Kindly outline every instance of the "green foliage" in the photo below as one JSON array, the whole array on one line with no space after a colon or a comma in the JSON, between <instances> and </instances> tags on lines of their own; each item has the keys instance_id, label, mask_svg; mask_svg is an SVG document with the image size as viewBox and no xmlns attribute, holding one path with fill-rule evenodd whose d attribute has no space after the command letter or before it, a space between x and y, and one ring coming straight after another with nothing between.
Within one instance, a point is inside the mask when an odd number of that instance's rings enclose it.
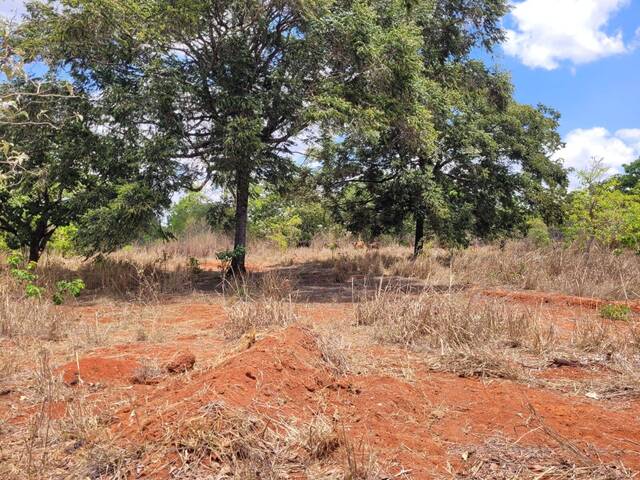
<instances>
[{"instance_id":1,"label":"green foliage","mask_svg":"<svg viewBox=\"0 0 640 480\"><path fill-rule=\"evenodd\" d=\"M624 173L618 176L617 178L619 182L619 187L622 191L627 192L640 188L640 157L638 159L629 164L623 165Z\"/></svg>"},{"instance_id":2,"label":"green foliage","mask_svg":"<svg viewBox=\"0 0 640 480\"><path fill-rule=\"evenodd\" d=\"M221 263L223 273L227 272L231 266L233 261L246 255L246 248L243 246L237 246L233 248L235 249L222 251L216 253L216 257Z\"/></svg>"},{"instance_id":3,"label":"green foliage","mask_svg":"<svg viewBox=\"0 0 640 480\"><path fill-rule=\"evenodd\" d=\"M32 261L26 261L21 253L14 252L9 255L7 261L12 277L23 287L25 296L29 298L41 299L47 290L43 287L38 285L38 276L36 272L37 264ZM59 305L63 303L67 297L78 297L85 288L84 282L80 279L76 279L68 281L64 280L57 282L54 290L52 294L52 300L54 304Z\"/></svg>"},{"instance_id":4,"label":"green foliage","mask_svg":"<svg viewBox=\"0 0 640 480\"><path fill-rule=\"evenodd\" d=\"M548 246L551 242L551 238L548 227L544 221L538 217L534 217L536 218L529 219L527 223L527 237L535 246L541 247Z\"/></svg>"},{"instance_id":5,"label":"green foliage","mask_svg":"<svg viewBox=\"0 0 640 480\"><path fill-rule=\"evenodd\" d=\"M417 245L428 235L451 247L468 244L473 237L489 238L526 231L528 218L539 217L550 226L558 222L567 182L565 169L551 157L561 144L557 131L559 115L553 109L517 104L509 75L472 58L473 50L491 51L505 36L500 22L508 10L508 0L380 0L349 2L313 1L249 2L202 0L62 0L32 3L28 20L21 27L24 47L28 53L69 74L76 92L100 91L73 125L91 135L67 135L41 151L65 151L55 159L79 159L80 174L55 162L46 172L63 171L75 188L54 188L67 210L54 222L23 207L35 188L0 199L20 204L21 218L34 220L36 225L14 236L23 244L37 227L42 234L35 249L40 251L55 229L72 223L79 228L74 240L81 254L111 251L155 229L173 191L213 184L233 192L236 216L228 200L211 204L197 194L189 194L173 207L168 220L172 231L178 234L205 218L225 232L235 227L236 246L243 254L229 257L243 269L248 209L250 234L275 241L282 248L305 243L330 225L326 207L329 202L332 219L364 237L415 232ZM308 155L322 164L318 179L296 165L294 147L303 132L318 138ZM293 175L301 181L291 192L284 188ZM91 126L102 126L109 134L97 135ZM316 182L322 184L324 195L317 193ZM84 161L86 152L96 155Z\"/></svg>"},{"instance_id":6,"label":"green foliage","mask_svg":"<svg viewBox=\"0 0 640 480\"><path fill-rule=\"evenodd\" d=\"M223 262L231 262L235 258L245 255L246 251L245 247L240 246L233 249L234 250L229 250L221 251L216 253L216 258Z\"/></svg>"},{"instance_id":7,"label":"green foliage","mask_svg":"<svg viewBox=\"0 0 640 480\"><path fill-rule=\"evenodd\" d=\"M54 304L59 305L63 304L66 297L70 297L77 298L85 288L84 282L80 279L76 279L69 281L60 281L56 283L56 287L52 297Z\"/></svg>"},{"instance_id":8,"label":"green foliage","mask_svg":"<svg viewBox=\"0 0 640 480\"><path fill-rule=\"evenodd\" d=\"M17 252L12 252L7 259L7 265L9 266L11 276L23 287L25 295L29 298L39 298L42 296L44 289L36 285L38 278L37 274L35 273L36 267L35 262L26 261L21 253Z\"/></svg>"},{"instance_id":9,"label":"green foliage","mask_svg":"<svg viewBox=\"0 0 640 480\"><path fill-rule=\"evenodd\" d=\"M76 225L73 224L61 227L56 230L49 241L48 248L64 257L72 256L78 253L76 242L76 239L78 235L78 229Z\"/></svg>"},{"instance_id":10,"label":"green foliage","mask_svg":"<svg viewBox=\"0 0 640 480\"><path fill-rule=\"evenodd\" d=\"M197 192L189 192L170 208L168 219L169 230L175 235L180 235L184 233L192 227L206 225L211 208L211 203L204 194Z\"/></svg>"},{"instance_id":11,"label":"green foliage","mask_svg":"<svg viewBox=\"0 0 640 480\"><path fill-rule=\"evenodd\" d=\"M640 189L634 189L627 191L620 189L619 179L604 180L605 170L601 161L595 161L589 169L578 173L582 183L582 188L572 193L569 198L567 221L565 232L568 239L582 242L588 249L593 240L613 248L618 248L622 247L640 251Z\"/></svg>"},{"instance_id":12,"label":"green foliage","mask_svg":"<svg viewBox=\"0 0 640 480\"><path fill-rule=\"evenodd\" d=\"M606 319L613 320L629 320L631 312L631 308L629 306L621 304L606 304L600 308L600 313L601 317Z\"/></svg>"},{"instance_id":13,"label":"green foliage","mask_svg":"<svg viewBox=\"0 0 640 480\"><path fill-rule=\"evenodd\" d=\"M194 257L189 257L187 262L187 266L192 274L197 274L202 273L202 269L200 265L200 263L198 259Z\"/></svg>"},{"instance_id":14,"label":"green foliage","mask_svg":"<svg viewBox=\"0 0 640 480\"><path fill-rule=\"evenodd\" d=\"M328 214L318 197L307 191L306 194L298 189L283 194L275 190L267 189L261 186L255 186L252 190L252 195L249 203L250 233L257 238L266 238L272 240L282 249L308 243L319 233L327 228L331 223Z\"/></svg>"}]
</instances>

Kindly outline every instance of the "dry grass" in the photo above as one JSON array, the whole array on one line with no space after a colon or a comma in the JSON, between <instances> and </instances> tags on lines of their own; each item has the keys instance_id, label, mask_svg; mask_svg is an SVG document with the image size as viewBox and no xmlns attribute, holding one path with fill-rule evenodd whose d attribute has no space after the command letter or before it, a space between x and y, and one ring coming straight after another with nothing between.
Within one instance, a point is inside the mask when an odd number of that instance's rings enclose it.
<instances>
[{"instance_id":1,"label":"dry grass","mask_svg":"<svg viewBox=\"0 0 640 480\"><path fill-rule=\"evenodd\" d=\"M572 295L623 300L640 298L640 257L630 252L614 252L608 249L596 247L587 255L580 248L560 244L542 248L536 248L524 241L507 243L503 250L496 246L475 247L457 253L454 258L453 270L458 282L488 285L507 285L517 288L559 292Z\"/></svg>"},{"instance_id":2,"label":"dry grass","mask_svg":"<svg viewBox=\"0 0 640 480\"><path fill-rule=\"evenodd\" d=\"M528 404L529 414L524 425L530 431L515 442L499 436L488 439L483 446L464 452L462 457L472 461L464 474L456 475L456 478L493 479L510 479L514 478L531 479L580 480L613 480L630 479L636 476L622 464L604 463L600 456L605 453L597 450L589 443L573 441L565 437L548 425L531 404ZM526 446L518 443L529 434L537 435L545 446Z\"/></svg>"},{"instance_id":3,"label":"dry grass","mask_svg":"<svg viewBox=\"0 0 640 480\"><path fill-rule=\"evenodd\" d=\"M59 313L55 309L51 302L45 299L33 299L25 298L18 288L8 276L3 278L0 272L0 338L4 337L18 340L28 338L35 338L53 341L57 341L65 337L67 333L67 320Z\"/></svg>"},{"instance_id":4,"label":"dry grass","mask_svg":"<svg viewBox=\"0 0 640 480\"><path fill-rule=\"evenodd\" d=\"M407 295L397 291L378 290L372 299L354 306L356 325L372 326L375 338L383 342L405 346L425 353L429 367L435 370L450 371L465 376L495 377L517 379L525 378L525 371L515 355L522 353L542 355L554 348L556 341L555 332L530 313L512 309L500 301L477 302L456 295L424 293L420 295Z\"/></svg>"},{"instance_id":5,"label":"dry grass","mask_svg":"<svg viewBox=\"0 0 640 480\"><path fill-rule=\"evenodd\" d=\"M246 334L255 335L255 333L266 330L272 327L284 327L293 323L297 318L292 304L290 300L284 300L262 299L264 300L250 301L239 300L224 307L228 318L223 327L225 337L229 339L237 339Z\"/></svg>"},{"instance_id":6,"label":"dry grass","mask_svg":"<svg viewBox=\"0 0 640 480\"><path fill-rule=\"evenodd\" d=\"M316 251L316 258L321 259L333 268L337 281L344 282L354 275L375 276L393 276L419 278L429 285L459 285L506 286L519 289L529 289L581 296L623 300L640 299L640 257L631 252L617 252L595 246L587 256L581 248L560 243L541 248L524 241L509 241L502 247L492 244L472 247L458 251L449 251L438 248L427 249L418 259L412 259L410 249L398 246L386 246L377 251L339 250L329 258L321 251ZM311 253L305 252L307 259Z\"/></svg>"},{"instance_id":7,"label":"dry grass","mask_svg":"<svg viewBox=\"0 0 640 480\"><path fill-rule=\"evenodd\" d=\"M586 462L571 455L561 449L536 446L526 446L518 444L502 437L494 437L489 439L480 447L470 447L461 451L455 452L470 460L459 472L451 472L451 477L457 479L492 480L510 480L514 479L531 480L545 479L550 480L616 480L631 479L635 476L622 465L601 463L596 461Z\"/></svg>"},{"instance_id":8,"label":"dry grass","mask_svg":"<svg viewBox=\"0 0 640 480\"><path fill-rule=\"evenodd\" d=\"M218 479L288 479L292 473L305 474L310 478L333 480L376 480L382 477L374 473L381 471L372 455L364 462L360 452L370 452L366 447L354 447L348 436L335 420L320 414L314 416L306 422L289 419L266 418L248 411L228 408L223 402L218 401L205 405L200 414L168 433L169 440L180 456L180 467L172 472L175 477L189 479L201 478L203 465Z\"/></svg>"},{"instance_id":9,"label":"dry grass","mask_svg":"<svg viewBox=\"0 0 640 480\"><path fill-rule=\"evenodd\" d=\"M597 318L585 318L577 321L571 333L560 335L553 326L553 321L544 319L539 312L509 306L503 301L489 301L452 294L425 293L418 295L407 295L398 290L383 290L379 289L370 299L354 305L356 325L367 328L376 341L408 348L419 353L424 364L432 370L452 372L465 377L504 378L589 396L595 399L607 399L640 396L640 348L638 326L626 322L614 325L609 321ZM585 367L599 367L605 372L594 380L589 378L573 380L549 380L532 375L562 361Z\"/></svg>"},{"instance_id":10,"label":"dry grass","mask_svg":"<svg viewBox=\"0 0 640 480\"><path fill-rule=\"evenodd\" d=\"M250 273L240 276L236 276L232 275L225 279L225 287L223 291L224 296L235 297L242 299L265 300L265 299L278 300L289 299L296 296L295 285L295 279L290 275L272 270L264 272Z\"/></svg>"},{"instance_id":11,"label":"dry grass","mask_svg":"<svg viewBox=\"0 0 640 480\"><path fill-rule=\"evenodd\" d=\"M348 354L350 347L346 342L343 336L337 335L336 332L316 331L314 336L321 360L324 364L334 375L341 376L352 372L351 360Z\"/></svg>"},{"instance_id":12,"label":"dry grass","mask_svg":"<svg viewBox=\"0 0 640 480\"><path fill-rule=\"evenodd\" d=\"M374 327L377 337L386 342L416 347L424 347L443 350L453 350L464 347L485 346L491 344L509 348L523 348L536 352L542 352L552 347L555 337L553 329L543 326L542 322L531 313L510 307L502 301L478 301L451 294L423 293L419 295L407 295L398 290L390 291L378 290L372 299L355 305L355 316L357 325L370 325Z\"/></svg>"}]
</instances>

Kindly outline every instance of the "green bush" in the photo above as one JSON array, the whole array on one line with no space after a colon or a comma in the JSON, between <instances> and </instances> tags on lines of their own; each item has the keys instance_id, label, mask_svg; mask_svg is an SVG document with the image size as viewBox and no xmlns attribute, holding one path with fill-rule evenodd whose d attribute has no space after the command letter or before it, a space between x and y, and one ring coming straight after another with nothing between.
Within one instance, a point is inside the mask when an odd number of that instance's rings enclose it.
<instances>
[{"instance_id":1,"label":"green bush","mask_svg":"<svg viewBox=\"0 0 640 480\"><path fill-rule=\"evenodd\" d=\"M74 225L70 225L58 228L52 237L48 245L51 250L58 253L64 257L68 257L77 254L75 239L79 229Z\"/></svg>"},{"instance_id":2,"label":"green bush","mask_svg":"<svg viewBox=\"0 0 640 480\"><path fill-rule=\"evenodd\" d=\"M606 319L613 320L629 320L631 313L631 309L629 306L620 304L608 304L600 307L600 313L601 317Z\"/></svg>"},{"instance_id":3,"label":"green bush","mask_svg":"<svg viewBox=\"0 0 640 480\"><path fill-rule=\"evenodd\" d=\"M22 254L18 252L12 252L7 260L11 276L23 287L25 296L29 298L41 298L46 291L44 287L37 284L38 280L38 276L36 272L37 264L34 262L26 262ZM84 282L80 279L57 281L52 297L53 304L59 305L63 303L67 297L78 297L85 287Z\"/></svg>"},{"instance_id":4,"label":"green bush","mask_svg":"<svg viewBox=\"0 0 640 480\"><path fill-rule=\"evenodd\" d=\"M551 242L551 238L548 227L544 221L541 218L537 217L528 220L527 225L527 237L535 246L540 247L548 246Z\"/></svg>"},{"instance_id":5,"label":"green bush","mask_svg":"<svg viewBox=\"0 0 640 480\"><path fill-rule=\"evenodd\" d=\"M280 248L285 249L310 242L316 235L326 230L331 224L328 214L318 198L302 196L296 199L281 195L277 192L267 190L261 186L255 186L252 190L252 195L249 206L250 223L249 228L252 235L257 238L266 238L276 243Z\"/></svg>"}]
</instances>

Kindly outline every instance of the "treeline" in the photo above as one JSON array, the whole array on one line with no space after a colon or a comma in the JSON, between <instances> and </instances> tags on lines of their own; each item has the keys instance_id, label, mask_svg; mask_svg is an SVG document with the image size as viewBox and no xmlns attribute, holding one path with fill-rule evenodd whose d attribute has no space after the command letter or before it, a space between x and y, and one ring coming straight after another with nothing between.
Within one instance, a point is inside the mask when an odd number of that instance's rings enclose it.
<instances>
[{"instance_id":1,"label":"treeline","mask_svg":"<svg viewBox=\"0 0 640 480\"><path fill-rule=\"evenodd\" d=\"M578 237L634 247L637 234L637 182L627 186L638 167L634 165L619 183L606 182L599 176L586 180L582 191L567 194L567 173L554 155L562 145L557 131L559 114L549 107L524 105L515 101L509 74L481 61L505 38L500 22L509 9L507 0L141 0L30 1L26 18L16 26L3 25L0 60L8 80L0 85L0 228L8 245L29 248L31 260L37 260L52 239L68 236L76 249L85 255L111 251L144 236L178 233L181 220L204 210L207 224L233 233L236 248L232 268L243 271L247 231L266 236L282 246L304 243L323 229L337 227L369 239L385 234L412 235L416 255L428 237L447 245L465 245L475 238L488 239L524 234L535 221ZM169 213L169 233L161 223L176 192L197 192L209 187L226 193L214 204L190 193ZM600 212L623 209L631 227L611 227L613 219ZM39 74L25 74L24 63L37 62Z\"/></svg>"}]
</instances>

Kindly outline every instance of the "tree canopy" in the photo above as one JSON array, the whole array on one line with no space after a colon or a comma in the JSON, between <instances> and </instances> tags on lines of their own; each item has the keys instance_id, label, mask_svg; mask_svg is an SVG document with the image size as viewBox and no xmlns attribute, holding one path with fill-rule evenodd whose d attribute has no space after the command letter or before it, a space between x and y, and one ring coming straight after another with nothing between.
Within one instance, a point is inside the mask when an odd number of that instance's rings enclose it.
<instances>
[{"instance_id":1,"label":"tree canopy","mask_svg":"<svg viewBox=\"0 0 640 480\"><path fill-rule=\"evenodd\" d=\"M507 0L297 0L50 0L29 2L27 20L18 31L21 54L6 59L40 60L72 82L74 97L81 98L90 114L85 127L98 148L91 154L112 159L101 164L110 191L81 214L67 215L65 222L77 223L82 252L112 251L162 215L176 190L198 191L208 185L232 192L234 203L234 270L243 271L248 222L261 216L249 214L251 190L262 184L268 193L302 174L295 160L299 146L310 147L306 157L319 162L317 183L305 191L312 197L324 192L334 218L356 233L374 237L388 231L413 231L417 255L426 236L435 236L447 244L464 245L474 237L489 238L523 230L529 216L539 216L549 223L557 222L558 205L567 187L566 171L552 157L561 145L557 130L559 114L549 107L518 104L508 75L475 58L474 51L490 52L505 36L500 22L508 10ZM294 208L269 193L253 202L253 207ZM315 137L307 146L301 139L303 134Z\"/></svg>"}]
</instances>

